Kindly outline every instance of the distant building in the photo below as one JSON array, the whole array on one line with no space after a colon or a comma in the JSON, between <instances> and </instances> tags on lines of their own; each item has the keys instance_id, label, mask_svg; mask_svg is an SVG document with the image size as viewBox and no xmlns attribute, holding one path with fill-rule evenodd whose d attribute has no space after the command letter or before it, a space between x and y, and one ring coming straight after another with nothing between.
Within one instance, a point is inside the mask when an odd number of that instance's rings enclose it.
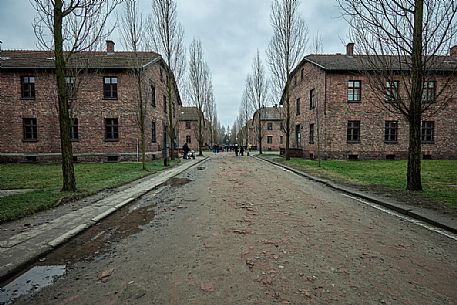
<instances>
[{"instance_id":1,"label":"distant building","mask_svg":"<svg viewBox=\"0 0 457 305\"><path fill-rule=\"evenodd\" d=\"M197 107L183 106L185 107L180 108L180 113L178 121L178 129L177 142L180 148L185 144L183 143L188 143L188 145L191 150L198 151L199 149L198 137L199 131L199 116ZM209 133L210 135L209 126L209 122L205 119L203 119L202 124L203 142L203 146L207 147L209 143Z\"/></svg>"},{"instance_id":2,"label":"distant building","mask_svg":"<svg viewBox=\"0 0 457 305\"><path fill-rule=\"evenodd\" d=\"M280 109L276 107L262 107L261 109L256 111L253 116L252 120L249 120L247 125L248 127L249 143L259 149L259 126L258 119L260 114L261 125L262 151L274 151L278 150L285 145L284 131L283 120Z\"/></svg>"},{"instance_id":3,"label":"distant building","mask_svg":"<svg viewBox=\"0 0 457 305\"><path fill-rule=\"evenodd\" d=\"M387 97L371 92L366 74L361 66L357 55L352 54L353 44L348 44L347 54L325 55L307 55L291 74L290 92L291 120L293 124L290 139L290 147L301 149L306 158L317 158L319 143L321 158L326 159L406 159L408 154L409 134L409 126L402 115L394 114L381 106ZM424 84L424 96L433 99L449 78L451 82L447 92L443 93L449 103L445 109L437 109L433 107L423 115L422 128L422 150L423 158L442 159L457 159L457 104L455 87L457 89L457 47L454 47L451 55L442 57L444 64L431 75L427 75ZM394 92L386 83L386 92L397 94L405 94L404 88L398 87L398 81ZM391 83L395 86L395 79Z\"/></svg>"},{"instance_id":4,"label":"distant building","mask_svg":"<svg viewBox=\"0 0 457 305\"><path fill-rule=\"evenodd\" d=\"M145 109L145 121L146 155L148 159L160 158L165 144L165 132L168 127L168 102L166 65L159 54L152 52L139 52L136 58L133 52L114 52L114 42L107 41L107 51L91 53L85 52L74 54L67 65L68 73L66 79L70 96L71 136L75 161L102 161L135 160L140 156L140 139L137 80L134 74L134 68L139 67L142 74ZM0 100L2 106L0 112L0 129L2 133L0 140L0 162L18 161L48 161L60 159L60 142L56 85L54 70L54 56L52 52L38 51L17 51L1 50L0 55ZM176 114L181 106L179 91L175 88L172 95L173 117L177 122Z\"/></svg>"}]
</instances>

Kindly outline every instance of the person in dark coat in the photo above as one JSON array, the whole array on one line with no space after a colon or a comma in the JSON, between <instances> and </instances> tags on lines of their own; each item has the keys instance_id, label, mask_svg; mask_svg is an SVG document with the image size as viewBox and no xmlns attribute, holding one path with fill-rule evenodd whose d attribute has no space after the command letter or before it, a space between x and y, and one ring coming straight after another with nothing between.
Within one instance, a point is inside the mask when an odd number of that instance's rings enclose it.
<instances>
[{"instance_id":1,"label":"person in dark coat","mask_svg":"<svg viewBox=\"0 0 457 305\"><path fill-rule=\"evenodd\" d=\"M244 148L242 144L240 147L240 153L242 157L244 154Z\"/></svg>"},{"instance_id":2,"label":"person in dark coat","mask_svg":"<svg viewBox=\"0 0 457 305\"><path fill-rule=\"evenodd\" d=\"M236 144L234 148L236 156L238 156L239 150L238 144L237 146Z\"/></svg>"},{"instance_id":3,"label":"person in dark coat","mask_svg":"<svg viewBox=\"0 0 457 305\"><path fill-rule=\"evenodd\" d=\"M190 150L190 149L187 142L183 145L182 150L183 148L183 159L188 159L188 154Z\"/></svg>"}]
</instances>

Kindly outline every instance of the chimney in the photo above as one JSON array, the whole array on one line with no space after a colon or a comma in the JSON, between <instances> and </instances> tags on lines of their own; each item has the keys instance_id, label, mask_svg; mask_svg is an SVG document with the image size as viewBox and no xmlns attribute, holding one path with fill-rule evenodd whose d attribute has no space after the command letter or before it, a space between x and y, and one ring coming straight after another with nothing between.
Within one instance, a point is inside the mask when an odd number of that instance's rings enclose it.
<instances>
[{"instance_id":1,"label":"chimney","mask_svg":"<svg viewBox=\"0 0 457 305\"><path fill-rule=\"evenodd\" d=\"M450 56L455 57L457 57L457 45L454 45L454 46L450 48Z\"/></svg>"},{"instance_id":2,"label":"chimney","mask_svg":"<svg viewBox=\"0 0 457 305\"><path fill-rule=\"evenodd\" d=\"M346 55L349 56L353 56L354 43L348 43L346 47Z\"/></svg>"},{"instance_id":3,"label":"chimney","mask_svg":"<svg viewBox=\"0 0 457 305\"><path fill-rule=\"evenodd\" d=\"M2 50L2 43L3 43L0 39L0 53Z\"/></svg>"},{"instance_id":4,"label":"chimney","mask_svg":"<svg viewBox=\"0 0 457 305\"><path fill-rule=\"evenodd\" d=\"M114 54L114 47L115 43L114 42L110 40L106 40L106 50L108 55Z\"/></svg>"}]
</instances>

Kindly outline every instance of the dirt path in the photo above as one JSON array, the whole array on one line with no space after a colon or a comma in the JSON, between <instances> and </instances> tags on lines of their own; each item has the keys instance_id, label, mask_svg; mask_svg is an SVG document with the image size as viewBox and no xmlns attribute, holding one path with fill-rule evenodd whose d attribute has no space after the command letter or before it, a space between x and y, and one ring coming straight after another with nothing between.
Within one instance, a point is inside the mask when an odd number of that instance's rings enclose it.
<instances>
[{"instance_id":1,"label":"dirt path","mask_svg":"<svg viewBox=\"0 0 457 305\"><path fill-rule=\"evenodd\" d=\"M22 298L15 304L269 304L457 304L457 242L364 205L322 186L253 158L238 158L224 154L219 154L173 180L170 185L145 196L131 207L110 218L46 258L42 264L65 264L68 272L53 285L40 291L33 297Z\"/></svg>"}]
</instances>

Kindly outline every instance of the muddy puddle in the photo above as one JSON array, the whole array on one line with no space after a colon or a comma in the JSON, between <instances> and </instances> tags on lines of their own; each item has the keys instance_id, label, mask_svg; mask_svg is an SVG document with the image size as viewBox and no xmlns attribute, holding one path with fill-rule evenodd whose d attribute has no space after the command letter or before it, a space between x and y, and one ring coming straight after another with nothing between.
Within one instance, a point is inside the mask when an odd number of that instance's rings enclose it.
<instances>
[{"instance_id":1,"label":"muddy puddle","mask_svg":"<svg viewBox=\"0 0 457 305\"><path fill-rule=\"evenodd\" d=\"M132 208L126 207L111 215L101 222L95 225L80 235L74 238L46 256L44 260L46 264L69 264L82 260L89 260L104 253L109 250L111 244L141 231L143 226L151 222L154 217L154 213L152 205L144 207Z\"/></svg>"},{"instance_id":2,"label":"muddy puddle","mask_svg":"<svg viewBox=\"0 0 457 305\"><path fill-rule=\"evenodd\" d=\"M111 248L111 244L141 231L143 226L151 222L155 216L152 205L142 206L138 205L134 205L123 208L109 216L99 223L93 226L84 232L37 261L32 267L25 272L5 283L1 283L0 294L0 305L6 305L13 304L14 300L25 295L33 295L43 288L51 285L60 277L65 275L66 270L71 269L71 265L79 261L86 260L91 260L104 254Z\"/></svg>"},{"instance_id":3,"label":"muddy puddle","mask_svg":"<svg viewBox=\"0 0 457 305\"><path fill-rule=\"evenodd\" d=\"M7 285L0 289L0 304L8 305L13 303L15 299L28 294L33 294L48 286L52 285L57 278L64 275L66 271L66 265L47 265L45 266L35 266L19 276Z\"/></svg>"}]
</instances>

